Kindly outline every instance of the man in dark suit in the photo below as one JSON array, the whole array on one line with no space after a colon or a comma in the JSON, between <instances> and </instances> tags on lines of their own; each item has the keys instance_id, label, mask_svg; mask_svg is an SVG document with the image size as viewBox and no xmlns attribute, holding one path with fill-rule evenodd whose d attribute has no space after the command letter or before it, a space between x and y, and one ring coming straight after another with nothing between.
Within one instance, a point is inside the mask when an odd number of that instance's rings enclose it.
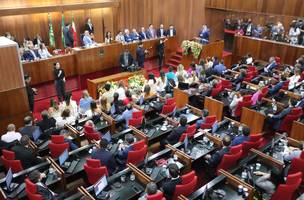
<instances>
[{"instance_id":1,"label":"man in dark suit","mask_svg":"<svg viewBox=\"0 0 304 200\"><path fill-rule=\"evenodd\" d=\"M290 99L288 103L288 107L284 109L278 114L274 115L272 114L268 114L268 120L267 120L269 124L269 128L272 130L279 130L280 127L283 120L285 116L289 114L295 106L297 102L294 99Z\"/></svg>"},{"instance_id":2,"label":"man in dark suit","mask_svg":"<svg viewBox=\"0 0 304 200\"><path fill-rule=\"evenodd\" d=\"M150 24L148 29L146 33L148 39L153 39L157 37L155 29L154 29L152 24Z\"/></svg>"},{"instance_id":3,"label":"man in dark suit","mask_svg":"<svg viewBox=\"0 0 304 200\"><path fill-rule=\"evenodd\" d=\"M133 58L131 54L128 49L124 49L126 50L120 55L120 63L122 71L127 71L128 67L132 66L133 64Z\"/></svg>"},{"instance_id":4,"label":"man in dark suit","mask_svg":"<svg viewBox=\"0 0 304 200\"><path fill-rule=\"evenodd\" d=\"M65 43L67 47L71 47L72 49L74 42L74 40L72 34L70 30L70 26L71 26L68 22L68 25L67 23L63 29L63 33L65 41Z\"/></svg>"},{"instance_id":5,"label":"man in dark suit","mask_svg":"<svg viewBox=\"0 0 304 200\"><path fill-rule=\"evenodd\" d=\"M65 78L65 74L64 70L60 67L60 63L59 62L55 62L54 64L54 68L53 72L54 74L55 86L58 98L58 99L60 102L63 101L66 95L65 88L65 82L66 82Z\"/></svg>"},{"instance_id":6,"label":"man in dark suit","mask_svg":"<svg viewBox=\"0 0 304 200\"><path fill-rule=\"evenodd\" d=\"M50 190L46 185L42 183L42 179L46 178L46 175L44 173L40 173L38 170L34 170L29 174L29 178L31 182L37 185L37 193L42 196L42 198L45 200L49 200L62 199L64 198L57 197L55 193Z\"/></svg>"},{"instance_id":7,"label":"man in dark suit","mask_svg":"<svg viewBox=\"0 0 304 200\"><path fill-rule=\"evenodd\" d=\"M221 149L217 151L212 155L209 154L205 156L205 160L207 164L212 168L209 169L216 169L216 168L221 161L223 156L227 153L229 152L230 148L231 140L230 136L226 135L223 139L222 144L223 145L222 149Z\"/></svg>"},{"instance_id":8,"label":"man in dark suit","mask_svg":"<svg viewBox=\"0 0 304 200\"><path fill-rule=\"evenodd\" d=\"M269 96L271 96L275 94L283 87L284 83L286 80L287 79L283 76L281 76L279 82L275 83L276 84L270 87L268 92Z\"/></svg>"},{"instance_id":9,"label":"man in dark suit","mask_svg":"<svg viewBox=\"0 0 304 200\"><path fill-rule=\"evenodd\" d=\"M143 48L143 44L141 41L138 45L137 49L136 50L136 55L137 59L138 67L143 68L144 66L145 56L147 52L148 54L148 51Z\"/></svg>"},{"instance_id":10,"label":"man in dark suit","mask_svg":"<svg viewBox=\"0 0 304 200\"><path fill-rule=\"evenodd\" d=\"M29 142L30 140L28 136L27 135L23 135L20 140L20 144L14 146L12 149L15 153L16 158L14 159L21 161L23 169L27 169L31 167L40 163L41 163L41 160L36 157L29 147Z\"/></svg>"},{"instance_id":11,"label":"man in dark suit","mask_svg":"<svg viewBox=\"0 0 304 200\"><path fill-rule=\"evenodd\" d=\"M166 37L166 32L164 28L164 25L162 24L161 23L159 29L157 29L157 37L160 37L158 38L162 37Z\"/></svg>"},{"instance_id":12,"label":"man in dark suit","mask_svg":"<svg viewBox=\"0 0 304 200\"><path fill-rule=\"evenodd\" d=\"M91 154L92 159L96 159L100 160L101 164L102 165L106 166L108 171L109 171L109 174L113 174L114 171L115 173L116 167L116 163L114 157L111 152L107 151L106 149L108 145L108 144L107 140L103 139L101 139L99 143L99 148L93 149L93 150Z\"/></svg>"},{"instance_id":13,"label":"man in dark suit","mask_svg":"<svg viewBox=\"0 0 304 200\"><path fill-rule=\"evenodd\" d=\"M166 35L168 36L166 37L172 37L176 35L176 30L173 25L170 25L168 30L167 31Z\"/></svg>"},{"instance_id":14,"label":"man in dark suit","mask_svg":"<svg viewBox=\"0 0 304 200\"><path fill-rule=\"evenodd\" d=\"M89 31L90 34L93 34L94 32L94 27L92 23L90 18L88 18L87 23L85 25L85 30Z\"/></svg>"},{"instance_id":15,"label":"man in dark suit","mask_svg":"<svg viewBox=\"0 0 304 200\"><path fill-rule=\"evenodd\" d=\"M56 120L52 117L50 117L48 112L45 110L41 112L42 120L37 123L37 127L38 125L42 131L43 132L52 128L55 128L56 126Z\"/></svg>"},{"instance_id":16,"label":"man in dark suit","mask_svg":"<svg viewBox=\"0 0 304 200\"><path fill-rule=\"evenodd\" d=\"M140 39L140 40L144 40L148 39L146 33L145 29L146 28L142 27L140 33L139 31Z\"/></svg>"},{"instance_id":17,"label":"man in dark suit","mask_svg":"<svg viewBox=\"0 0 304 200\"><path fill-rule=\"evenodd\" d=\"M27 116L24 118L24 122L25 126L19 129L19 131L21 134L22 135L26 135L31 139L33 139L33 134L35 131L39 131L41 132L40 128L37 126L33 125L32 117L31 116Z\"/></svg>"},{"instance_id":18,"label":"man in dark suit","mask_svg":"<svg viewBox=\"0 0 304 200\"><path fill-rule=\"evenodd\" d=\"M163 183L162 188L164 195L164 197L168 200L174 199L173 198L175 192L176 186L182 183L182 181L180 177L180 172L178 166L174 163L172 163L168 165L168 174L167 180Z\"/></svg>"},{"instance_id":19,"label":"man in dark suit","mask_svg":"<svg viewBox=\"0 0 304 200\"><path fill-rule=\"evenodd\" d=\"M180 136L186 131L187 127L187 117L183 115L180 118L180 125L178 127L174 128L170 134L167 138L168 143L172 145L176 144L179 140Z\"/></svg>"},{"instance_id":20,"label":"man in dark suit","mask_svg":"<svg viewBox=\"0 0 304 200\"><path fill-rule=\"evenodd\" d=\"M156 48L157 50L158 59L159 63L158 61L159 66L159 70L161 70L163 65L164 56L165 50L165 46L164 44L166 40L160 39L159 44L158 43Z\"/></svg>"},{"instance_id":21,"label":"man in dark suit","mask_svg":"<svg viewBox=\"0 0 304 200\"><path fill-rule=\"evenodd\" d=\"M26 88L28 99L30 110L32 112L34 112L34 96L37 92L38 91L34 88L30 87L30 84L29 86L31 79L32 78L28 75L24 75L25 83L26 84Z\"/></svg>"}]
</instances>

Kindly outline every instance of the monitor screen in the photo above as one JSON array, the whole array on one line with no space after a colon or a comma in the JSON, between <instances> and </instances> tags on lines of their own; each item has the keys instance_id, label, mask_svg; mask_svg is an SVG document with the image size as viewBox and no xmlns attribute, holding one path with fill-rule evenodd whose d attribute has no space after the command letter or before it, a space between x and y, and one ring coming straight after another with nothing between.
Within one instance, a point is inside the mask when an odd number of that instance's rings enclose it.
<instances>
[{"instance_id":1,"label":"monitor screen","mask_svg":"<svg viewBox=\"0 0 304 200\"><path fill-rule=\"evenodd\" d=\"M188 140L188 136L186 136L184 140L184 145L185 151L188 147L188 143L189 141Z\"/></svg>"},{"instance_id":2,"label":"monitor screen","mask_svg":"<svg viewBox=\"0 0 304 200\"><path fill-rule=\"evenodd\" d=\"M60 166L62 166L68 158L69 156L67 148L59 157L59 162Z\"/></svg>"},{"instance_id":3,"label":"monitor screen","mask_svg":"<svg viewBox=\"0 0 304 200\"><path fill-rule=\"evenodd\" d=\"M95 195L98 196L104 189L108 184L106 176L104 176L100 178L97 182L98 183L95 183L94 187Z\"/></svg>"},{"instance_id":4,"label":"monitor screen","mask_svg":"<svg viewBox=\"0 0 304 200\"><path fill-rule=\"evenodd\" d=\"M102 137L104 139L108 141L109 142L111 142L111 135L109 131L105 133Z\"/></svg>"},{"instance_id":5,"label":"monitor screen","mask_svg":"<svg viewBox=\"0 0 304 200\"><path fill-rule=\"evenodd\" d=\"M144 102L144 97L142 96L140 96L139 104L142 105Z\"/></svg>"},{"instance_id":6,"label":"monitor screen","mask_svg":"<svg viewBox=\"0 0 304 200\"><path fill-rule=\"evenodd\" d=\"M212 133L214 133L218 130L219 126L218 122L215 122L212 126Z\"/></svg>"},{"instance_id":7,"label":"monitor screen","mask_svg":"<svg viewBox=\"0 0 304 200\"><path fill-rule=\"evenodd\" d=\"M10 186L13 178L13 174L11 168L10 168L7 173L6 177L5 178L6 185L9 190L10 188Z\"/></svg>"},{"instance_id":8,"label":"monitor screen","mask_svg":"<svg viewBox=\"0 0 304 200\"><path fill-rule=\"evenodd\" d=\"M39 138L41 134L41 132L39 128L36 128L33 133L33 137L34 141L37 141Z\"/></svg>"}]
</instances>

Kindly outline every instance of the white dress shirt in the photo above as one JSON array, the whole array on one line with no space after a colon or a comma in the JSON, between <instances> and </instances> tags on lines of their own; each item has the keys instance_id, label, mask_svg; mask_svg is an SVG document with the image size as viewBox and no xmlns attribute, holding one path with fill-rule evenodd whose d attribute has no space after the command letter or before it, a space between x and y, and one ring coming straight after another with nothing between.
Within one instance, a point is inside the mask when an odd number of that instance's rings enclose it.
<instances>
[{"instance_id":1,"label":"white dress shirt","mask_svg":"<svg viewBox=\"0 0 304 200\"><path fill-rule=\"evenodd\" d=\"M12 131L8 131L7 133L1 136L1 140L7 143L8 143L12 142L16 140L20 141L21 136L22 137L20 133L18 132Z\"/></svg>"},{"instance_id":2,"label":"white dress shirt","mask_svg":"<svg viewBox=\"0 0 304 200\"><path fill-rule=\"evenodd\" d=\"M38 51L38 55L39 54L41 59L44 59L52 57L52 56L47 49L41 49L43 50L39 49Z\"/></svg>"}]
</instances>

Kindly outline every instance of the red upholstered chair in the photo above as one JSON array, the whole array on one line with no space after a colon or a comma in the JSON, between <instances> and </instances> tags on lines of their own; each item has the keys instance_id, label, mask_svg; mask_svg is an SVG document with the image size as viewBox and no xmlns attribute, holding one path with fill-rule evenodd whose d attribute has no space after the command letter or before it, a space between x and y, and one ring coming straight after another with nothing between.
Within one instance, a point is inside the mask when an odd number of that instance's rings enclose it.
<instances>
[{"instance_id":1,"label":"red upholstered chair","mask_svg":"<svg viewBox=\"0 0 304 200\"><path fill-rule=\"evenodd\" d=\"M241 144L243 145L242 154L241 158L243 158L248 155L249 152L251 148L257 149L261 142L260 141L260 140L256 142L246 141L243 143Z\"/></svg>"},{"instance_id":2,"label":"red upholstered chair","mask_svg":"<svg viewBox=\"0 0 304 200\"><path fill-rule=\"evenodd\" d=\"M302 173L300 172L297 173L288 175L287 178L286 183L284 184L280 184L276 190L276 192L272 195L271 200L292 200L295 192L301 184L302 180Z\"/></svg>"},{"instance_id":3,"label":"red upholstered chair","mask_svg":"<svg viewBox=\"0 0 304 200\"><path fill-rule=\"evenodd\" d=\"M193 138L195 134L196 130L196 126L194 123L193 125L189 125L186 130L186 132L184 132L181 136L179 140L180 142L184 141L184 140L187 134L188 138Z\"/></svg>"},{"instance_id":4,"label":"red upholstered chair","mask_svg":"<svg viewBox=\"0 0 304 200\"><path fill-rule=\"evenodd\" d=\"M291 129L293 121L295 121L299 119L302 115L302 110L299 110L298 112L298 108L296 108L295 112L293 109L292 111L290 114L286 115L281 123L279 130L283 132L287 132L289 133ZM294 112L298 114L292 114L292 112ZM301 113L298 113L299 111Z\"/></svg>"},{"instance_id":5,"label":"red upholstered chair","mask_svg":"<svg viewBox=\"0 0 304 200\"><path fill-rule=\"evenodd\" d=\"M197 179L198 179L196 175L190 182L186 184L176 185L174 196L173 200L174 199L175 200L177 199L179 195L183 195L187 197L188 196L195 191L195 189L197 185Z\"/></svg>"},{"instance_id":6,"label":"red upholstered chair","mask_svg":"<svg viewBox=\"0 0 304 200\"><path fill-rule=\"evenodd\" d=\"M293 158L291 162L290 169L289 167L288 175L296 173L301 172L304 174L304 160L300 158ZM301 178L304 179L304 176Z\"/></svg>"},{"instance_id":7,"label":"red upholstered chair","mask_svg":"<svg viewBox=\"0 0 304 200\"><path fill-rule=\"evenodd\" d=\"M210 116L208 116L205 118L205 122L201 124L201 128L204 129L211 129L213 125L216 121L216 116L214 115Z\"/></svg>"},{"instance_id":8,"label":"red upholstered chair","mask_svg":"<svg viewBox=\"0 0 304 200\"><path fill-rule=\"evenodd\" d=\"M173 112L176 107L176 105L174 102L173 104L163 105L162 110L162 112L161 113L165 115Z\"/></svg>"},{"instance_id":9,"label":"red upholstered chair","mask_svg":"<svg viewBox=\"0 0 304 200\"><path fill-rule=\"evenodd\" d=\"M289 113L292 115L296 115L300 117L301 117L302 113L303 115L303 110L301 108L297 107L298 108L293 108L291 112Z\"/></svg>"},{"instance_id":10,"label":"red upholstered chair","mask_svg":"<svg viewBox=\"0 0 304 200\"><path fill-rule=\"evenodd\" d=\"M27 196L29 199L30 200L43 200L43 199L42 195L38 194L37 191L37 185L33 183L27 178L25 181L26 187L25 185Z\"/></svg>"},{"instance_id":11,"label":"red upholstered chair","mask_svg":"<svg viewBox=\"0 0 304 200\"><path fill-rule=\"evenodd\" d=\"M238 103L234 112L235 117L240 117L242 113L243 103L242 101Z\"/></svg>"},{"instance_id":12,"label":"red upholstered chair","mask_svg":"<svg viewBox=\"0 0 304 200\"><path fill-rule=\"evenodd\" d=\"M252 100L252 95L244 95L243 98L242 103L243 101L243 107L250 107L252 105L252 101L251 98Z\"/></svg>"},{"instance_id":13,"label":"red upholstered chair","mask_svg":"<svg viewBox=\"0 0 304 200\"><path fill-rule=\"evenodd\" d=\"M147 145L144 145L144 147L138 150L132 151L130 151L128 152L127 163L131 163L135 165L143 161L145 158L147 151Z\"/></svg>"},{"instance_id":14,"label":"red upholstered chair","mask_svg":"<svg viewBox=\"0 0 304 200\"><path fill-rule=\"evenodd\" d=\"M187 184L193 180L193 179L196 175L194 170L190 171L189 173L185 174L181 177L182 183L183 184Z\"/></svg>"},{"instance_id":15,"label":"red upholstered chair","mask_svg":"<svg viewBox=\"0 0 304 200\"><path fill-rule=\"evenodd\" d=\"M157 193L152 195L148 195L146 196L147 200L165 200L167 199L163 197L163 193L159 191Z\"/></svg>"},{"instance_id":16,"label":"red upholstered chair","mask_svg":"<svg viewBox=\"0 0 304 200\"><path fill-rule=\"evenodd\" d=\"M211 97L215 97L219 95L218 94L223 90L222 84L220 83L219 83L215 86L216 87L212 89L211 93Z\"/></svg>"},{"instance_id":17,"label":"red upholstered chair","mask_svg":"<svg viewBox=\"0 0 304 200\"><path fill-rule=\"evenodd\" d=\"M287 81L284 81L282 88L284 90L288 90L288 88L290 80L285 80Z\"/></svg>"},{"instance_id":18,"label":"red upholstered chair","mask_svg":"<svg viewBox=\"0 0 304 200\"><path fill-rule=\"evenodd\" d=\"M264 87L263 89L262 87L261 93L259 95L258 100L261 101L262 99L263 98L267 96L269 90L268 87Z\"/></svg>"},{"instance_id":19,"label":"red upholstered chair","mask_svg":"<svg viewBox=\"0 0 304 200\"><path fill-rule=\"evenodd\" d=\"M51 156L54 158L56 158L62 154L65 150L69 148L69 144L68 142L64 142L64 136L62 135L52 135L51 137L51 141L48 145L48 146L50 150Z\"/></svg>"},{"instance_id":20,"label":"red upholstered chair","mask_svg":"<svg viewBox=\"0 0 304 200\"><path fill-rule=\"evenodd\" d=\"M108 172L107 167L103 166L101 166L100 160L94 159L87 159L85 164L84 165L84 169L87 175L89 183L93 185L94 184L103 176L105 175L108 176Z\"/></svg>"},{"instance_id":21,"label":"red upholstered chair","mask_svg":"<svg viewBox=\"0 0 304 200\"><path fill-rule=\"evenodd\" d=\"M99 132L94 130L94 128L90 125L85 125L84 128L84 135L86 139L90 142L93 140L96 140L97 141L101 139L101 136Z\"/></svg>"},{"instance_id":22,"label":"red upholstered chair","mask_svg":"<svg viewBox=\"0 0 304 200\"><path fill-rule=\"evenodd\" d=\"M243 146L241 145L243 144L239 144L239 145L234 146L230 148L229 154L234 155L232 154L237 154L238 152L242 151Z\"/></svg>"},{"instance_id":23,"label":"red upholstered chair","mask_svg":"<svg viewBox=\"0 0 304 200\"><path fill-rule=\"evenodd\" d=\"M244 77L244 81L251 82L251 81L254 77L254 73L247 70L247 73L245 79Z\"/></svg>"},{"instance_id":24,"label":"red upholstered chair","mask_svg":"<svg viewBox=\"0 0 304 200\"><path fill-rule=\"evenodd\" d=\"M304 70L301 74L301 77L299 81L303 81L304 79Z\"/></svg>"},{"instance_id":25,"label":"red upholstered chair","mask_svg":"<svg viewBox=\"0 0 304 200\"><path fill-rule=\"evenodd\" d=\"M217 166L217 175L219 175L219 172L218 172L220 169L227 170L231 169L232 167L236 165L238 160L241 158L242 154L242 149L241 151L235 154L229 155L230 154L225 154L221 160L220 164Z\"/></svg>"},{"instance_id":26,"label":"red upholstered chair","mask_svg":"<svg viewBox=\"0 0 304 200\"><path fill-rule=\"evenodd\" d=\"M232 85L231 81L223 79L221 80L221 84L223 88L223 90L226 89L232 89Z\"/></svg>"},{"instance_id":27,"label":"red upholstered chair","mask_svg":"<svg viewBox=\"0 0 304 200\"><path fill-rule=\"evenodd\" d=\"M132 117L133 119L138 118L142 118L143 116L143 111L141 110L137 111L133 111L132 113Z\"/></svg>"},{"instance_id":28,"label":"red upholstered chair","mask_svg":"<svg viewBox=\"0 0 304 200\"><path fill-rule=\"evenodd\" d=\"M258 75L258 71L256 67L251 65L248 65L247 68L247 72L252 72L253 75L256 76Z\"/></svg>"},{"instance_id":29,"label":"red upholstered chair","mask_svg":"<svg viewBox=\"0 0 304 200\"><path fill-rule=\"evenodd\" d=\"M250 135L249 137L249 141L254 142L258 142L259 144L260 145L256 148L261 148L263 145L264 143L264 145L267 144L263 142L265 141L262 134L253 134L255 135Z\"/></svg>"},{"instance_id":30,"label":"red upholstered chair","mask_svg":"<svg viewBox=\"0 0 304 200\"><path fill-rule=\"evenodd\" d=\"M133 118L129 119L128 124L130 126L138 127L139 126L142 124L143 117L138 117L140 118Z\"/></svg>"},{"instance_id":31,"label":"red upholstered chair","mask_svg":"<svg viewBox=\"0 0 304 200\"><path fill-rule=\"evenodd\" d=\"M276 63L278 66L281 65L281 58L277 56L275 58Z\"/></svg>"},{"instance_id":32,"label":"red upholstered chair","mask_svg":"<svg viewBox=\"0 0 304 200\"><path fill-rule=\"evenodd\" d=\"M304 152L303 150L300 156L300 158L304 160Z\"/></svg>"},{"instance_id":33,"label":"red upholstered chair","mask_svg":"<svg viewBox=\"0 0 304 200\"><path fill-rule=\"evenodd\" d=\"M11 168L13 173L15 173L19 172L23 170L22 164L20 160L15 160L15 152L3 149L1 159L4 166L7 171Z\"/></svg>"},{"instance_id":34,"label":"red upholstered chair","mask_svg":"<svg viewBox=\"0 0 304 200\"><path fill-rule=\"evenodd\" d=\"M176 100L174 96L173 98L167 98L165 102L165 106L166 105L176 104Z\"/></svg>"},{"instance_id":35,"label":"red upholstered chair","mask_svg":"<svg viewBox=\"0 0 304 200\"><path fill-rule=\"evenodd\" d=\"M132 144L133 151L134 150L140 150L141 149L146 145L145 140L141 140L139 141L138 141Z\"/></svg>"}]
</instances>

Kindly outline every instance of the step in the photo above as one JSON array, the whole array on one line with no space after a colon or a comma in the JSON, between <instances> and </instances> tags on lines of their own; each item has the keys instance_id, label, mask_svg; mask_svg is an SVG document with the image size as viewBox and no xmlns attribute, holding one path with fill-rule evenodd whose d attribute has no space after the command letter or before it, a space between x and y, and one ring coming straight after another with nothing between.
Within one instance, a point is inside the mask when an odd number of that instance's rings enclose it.
<instances>
[{"instance_id":1,"label":"step","mask_svg":"<svg viewBox=\"0 0 304 200\"><path fill-rule=\"evenodd\" d=\"M171 66L176 69L178 65L179 64L174 63L171 63L170 60L167 64L166 62L166 66L169 66L167 67Z\"/></svg>"},{"instance_id":2,"label":"step","mask_svg":"<svg viewBox=\"0 0 304 200\"><path fill-rule=\"evenodd\" d=\"M171 58L173 58L177 60L181 60L183 56L178 54L173 55Z\"/></svg>"},{"instance_id":3,"label":"step","mask_svg":"<svg viewBox=\"0 0 304 200\"><path fill-rule=\"evenodd\" d=\"M173 59L175 58L171 58L170 57L169 62L176 63L178 63L179 64L181 60Z\"/></svg>"}]
</instances>

